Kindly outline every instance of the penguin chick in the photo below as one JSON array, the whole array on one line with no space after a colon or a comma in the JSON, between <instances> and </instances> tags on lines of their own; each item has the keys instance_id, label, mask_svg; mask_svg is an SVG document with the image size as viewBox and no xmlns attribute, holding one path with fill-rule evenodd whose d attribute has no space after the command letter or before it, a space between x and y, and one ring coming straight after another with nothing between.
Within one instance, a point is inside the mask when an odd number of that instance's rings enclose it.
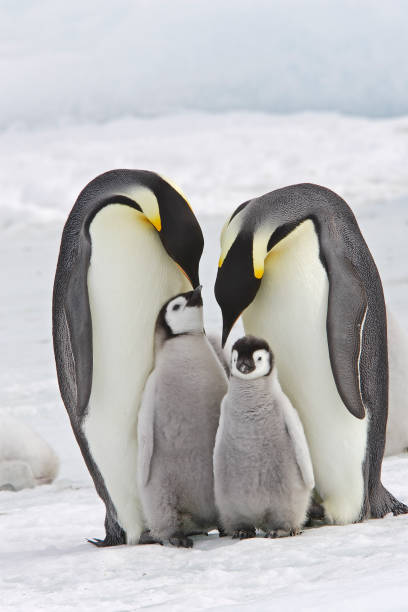
<instances>
[{"instance_id":1,"label":"penguin chick","mask_svg":"<svg viewBox=\"0 0 408 612\"><path fill-rule=\"evenodd\" d=\"M186 534L217 526L217 515L214 498L213 451L219 420L220 403L227 390L227 379L223 369L204 333L201 286L193 291L177 295L164 305L158 315L155 334L155 361L154 368L146 383L138 422L138 480L145 520L153 538L160 541L167 540L175 546L191 547L194 543Z\"/></svg>"},{"instance_id":2,"label":"penguin chick","mask_svg":"<svg viewBox=\"0 0 408 612\"><path fill-rule=\"evenodd\" d=\"M252 336L245 336L234 344L231 357L231 372L228 391L222 402L219 428L217 433L214 454L215 497L221 523L227 533L241 539L255 536L255 528L261 528L267 536L272 538L298 534L305 521L314 482L312 464L302 425L296 411L280 387L272 353L266 341Z\"/></svg>"}]
</instances>

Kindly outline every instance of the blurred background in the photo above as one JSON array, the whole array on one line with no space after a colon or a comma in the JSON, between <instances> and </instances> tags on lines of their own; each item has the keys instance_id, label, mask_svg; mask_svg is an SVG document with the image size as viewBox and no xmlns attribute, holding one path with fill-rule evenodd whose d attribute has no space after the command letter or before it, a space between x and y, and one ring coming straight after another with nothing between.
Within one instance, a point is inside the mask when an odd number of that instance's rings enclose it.
<instances>
[{"instance_id":1,"label":"blurred background","mask_svg":"<svg viewBox=\"0 0 408 612\"><path fill-rule=\"evenodd\" d=\"M201 0L118 0L114 3L97 0L63 2L50 0L3 0L0 7L1 59L1 77L4 88L0 104L0 121L3 128L18 123L30 126L57 124L64 120L100 122L124 116L152 116L188 110L215 112L237 110L285 113L304 111L331 111L371 117L400 116L408 111L407 8L405 0L378 1L374 0L223 0L212 2Z\"/></svg>"}]
</instances>

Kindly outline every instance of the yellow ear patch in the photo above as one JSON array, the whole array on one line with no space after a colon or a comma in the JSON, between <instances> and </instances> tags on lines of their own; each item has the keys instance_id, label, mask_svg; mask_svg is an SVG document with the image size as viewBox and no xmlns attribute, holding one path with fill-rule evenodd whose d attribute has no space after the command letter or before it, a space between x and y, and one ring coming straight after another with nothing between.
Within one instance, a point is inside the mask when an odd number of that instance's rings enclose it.
<instances>
[{"instance_id":1,"label":"yellow ear patch","mask_svg":"<svg viewBox=\"0 0 408 612\"><path fill-rule=\"evenodd\" d=\"M260 267L262 266L258 267L254 266L254 274L257 279L261 279L263 277L264 271L264 266Z\"/></svg>"},{"instance_id":2,"label":"yellow ear patch","mask_svg":"<svg viewBox=\"0 0 408 612\"><path fill-rule=\"evenodd\" d=\"M267 245L270 237L273 232L273 228L269 227L263 227L256 231L254 235L253 242L253 264L254 274L255 278L260 279L263 277L264 271L265 259L267 255Z\"/></svg>"},{"instance_id":3,"label":"yellow ear patch","mask_svg":"<svg viewBox=\"0 0 408 612\"><path fill-rule=\"evenodd\" d=\"M221 252L219 262L219 268L221 268L226 257L228 253L236 239L240 231L242 223L240 218L241 212L234 217L230 223L228 219L223 227L221 234L220 240L221 246Z\"/></svg>"},{"instance_id":4,"label":"yellow ear patch","mask_svg":"<svg viewBox=\"0 0 408 612\"><path fill-rule=\"evenodd\" d=\"M143 186L139 186L126 195L127 195L133 199L140 207L145 216L156 229L159 233L161 231L162 227L158 201L153 191L146 187Z\"/></svg>"}]
</instances>

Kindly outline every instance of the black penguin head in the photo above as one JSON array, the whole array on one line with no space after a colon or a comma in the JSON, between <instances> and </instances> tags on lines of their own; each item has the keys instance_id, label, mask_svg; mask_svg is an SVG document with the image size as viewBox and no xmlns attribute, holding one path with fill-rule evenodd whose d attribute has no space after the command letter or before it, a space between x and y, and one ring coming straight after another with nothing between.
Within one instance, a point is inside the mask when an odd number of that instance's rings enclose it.
<instances>
[{"instance_id":1,"label":"black penguin head","mask_svg":"<svg viewBox=\"0 0 408 612\"><path fill-rule=\"evenodd\" d=\"M269 346L265 340L252 336L245 336L235 342L232 349L231 358L231 376L247 380L251 380L269 375L273 369L274 365L274 358Z\"/></svg>"},{"instance_id":2,"label":"black penguin head","mask_svg":"<svg viewBox=\"0 0 408 612\"><path fill-rule=\"evenodd\" d=\"M160 238L165 249L169 255L178 265L191 282L192 287L197 287L199 283L199 264L204 244L204 238L199 224L187 200L178 188L167 180L157 176L154 186L154 191L159 205L160 221Z\"/></svg>"},{"instance_id":3,"label":"black penguin head","mask_svg":"<svg viewBox=\"0 0 408 612\"><path fill-rule=\"evenodd\" d=\"M252 254L253 240L252 236L250 232L241 232L236 238L226 256L224 261L221 257L215 285L215 297L222 311L223 321L222 346L223 347L235 322L244 310L254 299L262 281L254 275L253 260Z\"/></svg>"},{"instance_id":4,"label":"black penguin head","mask_svg":"<svg viewBox=\"0 0 408 612\"><path fill-rule=\"evenodd\" d=\"M89 227L95 215L104 207L111 204L121 204L126 205L140 212L152 225L158 233L164 249L190 281L192 287L199 285L199 264L204 244L203 235L199 224L186 198L178 187L169 180L152 171L120 169L109 171L97 177L86 186L77 200L86 200L91 213L87 216L85 231L89 236Z\"/></svg>"},{"instance_id":5,"label":"black penguin head","mask_svg":"<svg viewBox=\"0 0 408 612\"><path fill-rule=\"evenodd\" d=\"M166 339L183 334L192 334L203 333L203 304L201 294L202 288L200 284L194 291L179 294L173 297L162 306L157 319L156 330L165 334Z\"/></svg>"},{"instance_id":6,"label":"black penguin head","mask_svg":"<svg viewBox=\"0 0 408 612\"><path fill-rule=\"evenodd\" d=\"M222 342L224 346L232 327L240 315L254 300L261 284L265 268L265 261L271 250L298 226L299 220L293 221L271 216L265 219L265 215L271 212L271 208L259 198L245 203L238 207L223 229L221 236L221 254L215 288L215 295L223 316L223 327Z\"/></svg>"}]
</instances>

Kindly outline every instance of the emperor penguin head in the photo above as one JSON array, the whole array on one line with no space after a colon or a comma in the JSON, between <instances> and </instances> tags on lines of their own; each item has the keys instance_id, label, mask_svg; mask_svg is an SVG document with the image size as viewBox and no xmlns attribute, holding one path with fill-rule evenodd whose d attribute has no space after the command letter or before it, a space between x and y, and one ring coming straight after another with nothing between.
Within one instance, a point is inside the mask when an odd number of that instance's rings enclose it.
<instances>
[{"instance_id":1,"label":"emperor penguin head","mask_svg":"<svg viewBox=\"0 0 408 612\"><path fill-rule=\"evenodd\" d=\"M299 221L285 220L284 224L273 214L273 210L264 205L261 198L240 205L225 225L221 234L221 252L217 277L215 285L215 296L222 312L223 322L222 347L224 345L234 324L244 310L253 302L260 287L264 272L265 260L272 248L282 240L297 227Z\"/></svg>"},{"instance_id":2,"label":"emperor penguin head","mask_svg":"<svg viewBox=\"0 0 408 612\"><path fill-rule=\"evenodd\" d=\"M252 380L269 375L273 369L274 365L274 357L267 342L262 339L250 335L240 338L233 346L231 356L231 376L246 380Z\"/></svg>"},{"instance_id":3,"label":"emperor penguin head","mask_svg":"<svg viewBox=\"0 0 408 612\"><path fill-rule=\"evenodd\" d=\"M143 170L132 170L120 169L106 172L89 183L80 194L78 201L83 207L83 200L89 207L89 202L96 201L95 205L90 208L91 212L86 222L85 233L89 239L89 227L95 215L104 207L110 204L120 204L127 205L136 210L148 221L157 232L160 240L167 254L177 265L190 282L192 287L196 287L199 283L199 264L203 249L204 241L202 231L186 197L181 190L169 179L165 178L154 172Z\"/></svg>"},{"instance_id":4,"label":"emperor penguin head","mask_svg":"<svg viewBox=\"0 0 408 612\"><path fill-rule=\"evenodd\" d=\"M202 286L200 285L195 290L188 292L179 294L171 298L161 309L158 315L156 329L161 335L165 334L166 339L183 334L203 334L203 303L201 295Z\"/></svg>"},{"instance_id":5,"label":"emperor penguin head","mask_svg":"<svg viewBox=\"0 0 408 612\"><path fill-rule=\"evenodd\" d=\"M199 224L183 192L170 180L157 176L153 186L157 199L159 207L160 228L159 233L163 246L169 255L176 263L189 280L192 287L197 287L199 283L199 264L204 244L204 238Z\"/></svg>"}]
</instances>

